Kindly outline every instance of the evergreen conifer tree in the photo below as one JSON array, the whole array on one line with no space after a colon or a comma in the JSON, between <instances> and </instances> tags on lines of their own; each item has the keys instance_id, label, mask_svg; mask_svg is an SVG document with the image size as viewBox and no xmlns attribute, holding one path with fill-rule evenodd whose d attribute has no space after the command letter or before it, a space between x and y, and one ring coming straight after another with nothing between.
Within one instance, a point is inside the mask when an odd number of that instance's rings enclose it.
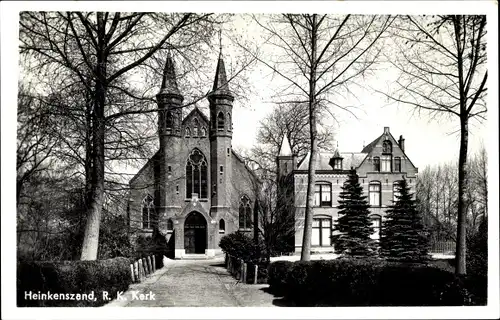
<instances>
[{"instance_id":1,"label":"evergreen conifer tree","mask_svg":"<svg viewBox=\"0 0 500 320\"><path fill-rule=\"evenodd\" d=\"M423 223L423 219L416 206L416 201L413 197L406 179L403 179L398 185L399 194L396 194L396 199L386 212L386 220L382 227L381 246L381 255L390 260L395 260L405 262L412 262L423 263L429 260L428 250L429 248L429 239Z\"/></svg>"},{"instance_id":2,"label":"evergreen conifer tree","mask_svg":"<svg viewBox=\"0 0 500 320\"><path fill-rule=\"evenodd\" d=\"M351 170L349 174L348 179L344 184L338 200L339 206L339 216L333 229L339 233L333 237L333 241L336 252L353 257L365 257L375 254L375 250L376 244L374 240L370 238L374 231L369 218L369 205L366 199L367 197L363 195L363 189L358 180L355 170Z\"/></svg>"}]
</instances>

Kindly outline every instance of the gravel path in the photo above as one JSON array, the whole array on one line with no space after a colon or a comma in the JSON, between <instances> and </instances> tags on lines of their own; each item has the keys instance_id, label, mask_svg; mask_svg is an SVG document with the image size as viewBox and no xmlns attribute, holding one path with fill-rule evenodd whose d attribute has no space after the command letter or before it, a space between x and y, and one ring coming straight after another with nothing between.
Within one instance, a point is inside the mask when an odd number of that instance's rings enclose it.
<instances>
[{"instance_id":1,"label":"gravel path","mask_svg":"<svg viewBox=\"0 0 500 320\"><path fill-rule=\"evenodd\" d=\"M117 298L103 307L120 307L124 306L131 307L233 307L244 306L267 307L273 306L274 297L270 294L263 291L269 285L252 285L240 283L230 275L223 266L223 258L208 260L168 260L166 266L141 283L130 285L129 290L122 294L122 299Z\"/></svg>"}]
</instances>

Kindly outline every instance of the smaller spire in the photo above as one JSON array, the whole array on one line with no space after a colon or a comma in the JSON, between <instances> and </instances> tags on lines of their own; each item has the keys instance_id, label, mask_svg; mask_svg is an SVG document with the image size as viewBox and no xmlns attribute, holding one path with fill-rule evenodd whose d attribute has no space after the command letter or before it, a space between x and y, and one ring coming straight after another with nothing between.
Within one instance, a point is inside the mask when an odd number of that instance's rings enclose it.
<instances>
[{"instance_id":1,"label":"smaller spire","mask_svg":"<svg viewBox=\"0 0 500 320\"><path fill-rule=\"evenodd\" d=\"M181 95L177 84L174 64L171 55L170 50L168 50L167 58L165 66L163 73L163 78L161 87L160 94L172 94Z\"/></svg>"},{"instance_id":2,"label":"smaller spire","mask_svg":"<svg viewBox=\"0 0 500 320\"><path fill-rule=\"evenodd\" d=\"M220 94L232 96L231 92L229 89L227 77L222 52L222 38L221 31L219 31L219 40L220 50L219 55L213 88L213 94Z\"/></svg>"},{"instance_id":3,"label":"smaller spire","mask_svg":"<svg viewBox=\"0 0 500 320\"><path fill-rule=\"evenodd\" d=\"M279 152L278 153L279 156L292 156L292 153L289 141L286 134L284 134L283 137Z\"/></svg>"}]
</instances>

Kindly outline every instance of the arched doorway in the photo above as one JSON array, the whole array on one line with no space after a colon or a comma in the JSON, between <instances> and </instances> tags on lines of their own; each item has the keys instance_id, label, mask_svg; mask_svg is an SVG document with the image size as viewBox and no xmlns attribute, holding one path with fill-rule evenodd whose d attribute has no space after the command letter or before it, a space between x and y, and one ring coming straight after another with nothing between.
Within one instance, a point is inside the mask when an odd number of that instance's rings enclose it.
<instances>
[{"instance_id":1,"label":"arched doorway","mask_svg":"<svg viewBox=\"0 0 500 320\"><path fill-rule=\"evenodd\" d=\"M201 213L197 212L191 212L187 217L185 221L184 232L184 249L187 254L199 253L204 254L207 246L207 224L206 220Z\"/></svg>"}]
</instances>

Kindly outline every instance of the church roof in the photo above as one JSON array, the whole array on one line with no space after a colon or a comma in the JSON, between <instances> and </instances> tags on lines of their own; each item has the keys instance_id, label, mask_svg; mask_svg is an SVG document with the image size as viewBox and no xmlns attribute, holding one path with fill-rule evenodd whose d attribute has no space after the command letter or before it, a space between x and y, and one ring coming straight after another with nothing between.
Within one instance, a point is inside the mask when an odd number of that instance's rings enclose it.
<instances>
[{"instance_id":1,"label":"church roof","mask_svg":"<svg viewBox=\"0 0 500 320\"><path fill-rule=\"evenodd\" d=\"M350 170L352 166L355 170L362 162L366 158L367 154L362 152L361 153L351 152L344 152L339 155L343 158L342 165L342 170ZM316 166L316 170L333 170L329 163L331 158L335 156L335 153L329 152L320 151L317 158ZM309 151L304 158L300 163L297 170L308 170L310 155Z\"/></svg>"},{"instance_id":2,"label":"church roof","mask_svg":"<svg viewBox=\"0 0 500 320\"><path fill-rule=\"evenodd\" d=\"M210 122L208 118L198 107L199 106L195 106L191 112L189 112L189 114L185 116L183 120L182 119L182 124L186 124L185 123L190 117L196 113L200 115L200 117L207 123L205 124L210 124Z\"/></svg>"},{"instance_id":3,"label":"church roof","mask_svg":"<svg viewBox=\"0 0 500 320\"><path fill-rule=\"evenodd\" d=\"M232 94L229 88L224 61L222 55L222 51L221 51L219 56L215 77L213 88L213 94L220 94L232 96Z\"/></svg>"},{"instance_id":4,"label":"church roof","mask_svg":"<svg viewBox=\"0 0 500 320\"><path fill-rule=\"evenodd\" d=\"M292 153L289 141L286 134L284 134L283 137L279 152L278 151L278 156L292 156Z\"/></svg>"},{"instance_id":5,"label":"church roof","mask_svg":"<svg viewBox=\"0 0 500 320\"><path fill-rule=\"evenodd\" d=\"M160 94L170 94L181 95L177 84L175 70L173 61L169 51L167 58L165 66L163 73L163 78L161 87L159 95Z\"/></svg>"}]
</instances>

